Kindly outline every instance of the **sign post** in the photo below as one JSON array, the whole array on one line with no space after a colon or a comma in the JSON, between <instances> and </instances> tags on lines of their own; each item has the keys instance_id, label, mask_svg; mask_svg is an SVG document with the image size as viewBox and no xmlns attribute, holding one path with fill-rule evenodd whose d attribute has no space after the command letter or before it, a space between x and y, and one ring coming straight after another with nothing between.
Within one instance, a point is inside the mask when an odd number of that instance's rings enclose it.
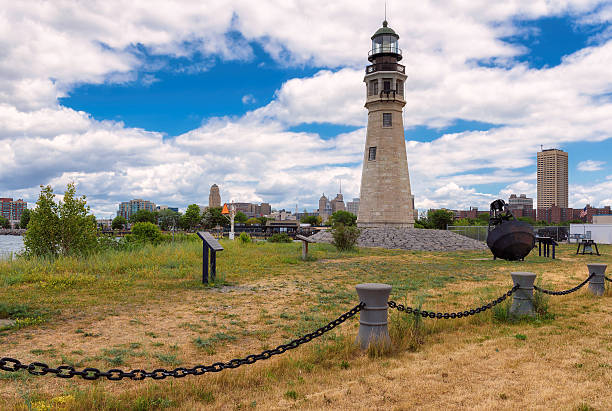
<instances>
[{"instance_id":1,"label":"sign post","mask_svg":"<svg viewBox=\"0 0 612 411\"><path fill-rule=\"evenodd\" d=\"M206 232L197 232L197 234L203 241L203 255L202 280L203 284L208 284L209 272L209 251L210 253L210 277L213 282L216 276L216 251L222 251L223 247L219 243L210 233Z\"/></svg>"}]
</instances>

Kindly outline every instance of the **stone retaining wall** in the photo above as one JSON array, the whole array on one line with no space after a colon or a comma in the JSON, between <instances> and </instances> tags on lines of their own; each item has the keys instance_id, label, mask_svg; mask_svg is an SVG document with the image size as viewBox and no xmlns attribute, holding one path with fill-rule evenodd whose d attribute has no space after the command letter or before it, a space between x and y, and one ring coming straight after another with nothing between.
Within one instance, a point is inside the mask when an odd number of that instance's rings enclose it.
<instances>
[{"instance_id":1,"label":"stone retaining wall","mask_svg":"<svg viewBox=\"0 0 612 411\"><path fill-rule=\"evenodd\" d=\"M432 251L480 250L487 250L488 248L485 243L445 230L419 229L409 228L389 228L366 228L362 229L357 245L361 247L378 247L390 249L398 249ZM333 238L330 231L322 231L308 238L316 242L331 243Z\"/></svg>"}]
</instances>

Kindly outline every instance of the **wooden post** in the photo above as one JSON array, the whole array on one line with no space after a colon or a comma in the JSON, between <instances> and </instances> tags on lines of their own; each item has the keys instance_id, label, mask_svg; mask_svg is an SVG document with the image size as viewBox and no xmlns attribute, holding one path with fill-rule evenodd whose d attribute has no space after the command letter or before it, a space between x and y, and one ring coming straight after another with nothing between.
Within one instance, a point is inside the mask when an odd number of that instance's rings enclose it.
<instances>
[{"instance_id":1,"label":"wooden post","mask_svg":"<svg viewBox=\"0 0 612 411\"><path fill-rule=\"evenodd\" d=\"M203 266L202 271L203 269L203 275L202 280L203 284L208 284L208 246L206 242L203 242Z\"/></svg>"},{"instance_id":2,"label":"wooden post","mask_svg":"<svg viewBox=\"0 0 612 411\"><path fill-rule=\"evenodd\" d=\"M216 273L216 251L212 249L211 250L211 278L213 282L215 281Z\"/></svg>"},{"instance_id":3,"label":"wooden post","mask_svg":"<svg viewBox=\"0 0 612 411\"><path fill-rule=\"evenodd\" d=\"M305 260L307 259L308 249L308 242L304 241L302 241L302 259Z\"/></svg>"}]
</instances>

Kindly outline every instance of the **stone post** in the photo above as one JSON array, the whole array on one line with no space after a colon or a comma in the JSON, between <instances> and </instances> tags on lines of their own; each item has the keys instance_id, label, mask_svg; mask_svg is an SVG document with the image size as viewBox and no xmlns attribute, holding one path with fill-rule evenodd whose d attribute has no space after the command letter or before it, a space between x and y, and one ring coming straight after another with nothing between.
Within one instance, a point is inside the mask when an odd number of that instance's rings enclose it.
<instances>
[{"instance_id":1,"label":"stone post","mask_svg":"<svg viewBox=\"0 0 612 411\"><path fill-rule=\"evenodd\" d=\"M510 314L514 316L534 316L535 312L533 304L533 287L536 276L536 273L526 272L511 272L511 275L514 285L519 285L519 288L513 293L513 301L510 310Z\"/></svg>"},{"instance_id":2,"label":"stone post","mask_svg":"<svg viewBox=\"0 0 612 411\"><path fill-rule=\"evenodd\" d=\"M365 307L360 311L360 325L356 342L362 349L366 349L371 344L379 344L382 346L389 346L391 342L388 330L388 298L392 289L391 285L375 283L366 283L364 284L358 284L356 288L360 301L365 303Z\"/></svg>"},{"instance_id":3,"label":"stone post","mask_svg":"<svg viewBox=\"0 0 612 411\"><path fill-rule=\"evenodd\" d=\"M605 273L607 266L606 264L587 264L589 273L589 275L594 274L589 281L588 289L596 296L602 296L605 291Z\"/></svg>"}]
</instances>

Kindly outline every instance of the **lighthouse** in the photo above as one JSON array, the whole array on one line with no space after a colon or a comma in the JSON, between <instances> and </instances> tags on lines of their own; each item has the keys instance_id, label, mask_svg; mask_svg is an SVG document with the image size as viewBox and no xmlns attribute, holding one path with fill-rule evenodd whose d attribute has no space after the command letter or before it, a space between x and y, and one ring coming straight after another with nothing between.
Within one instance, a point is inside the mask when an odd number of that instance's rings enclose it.
<instances>
[{"instance_id":1,"label":"lighthouse","mask_svg":"<svg viewBox=\"0 0 612 411\"><path fill-rule=\"evenodd\" d=\"M365 106L368 111L368 121L363 163L360 193L360 204L357 221L358 227L369 228L391 227L400 228L412 228L414 224L414 198L411 191L403 127L404 85L406 80L405 67L398 63L403 57L398 46L399 35L384 21L381 28L377 30L371 38L372 46L368 56L370 62L365 71L366 99Z\"/></svg>"}]
</instances>

